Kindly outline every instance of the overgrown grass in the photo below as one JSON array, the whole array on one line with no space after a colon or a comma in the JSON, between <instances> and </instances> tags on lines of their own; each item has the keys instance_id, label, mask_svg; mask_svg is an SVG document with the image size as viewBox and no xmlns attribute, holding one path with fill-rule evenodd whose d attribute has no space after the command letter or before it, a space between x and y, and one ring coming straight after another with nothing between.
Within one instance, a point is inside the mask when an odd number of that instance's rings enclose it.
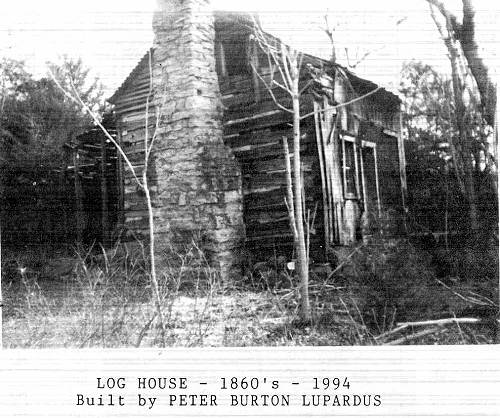
<instances>
[{"instance_id":1,"label":"overgrown grass","mask_svg":"<svg viewBox=\"0 0 500 418\"><path fill-rule=\"evenodd\" d=\"M470 305L457 290L466 288L443 286L436 280L430 256L417 250L408 243L381 240L352 250L350 258L339 259L340 265L332 272L312 273L310 288L313 322L306 325L297 321L299 295L297 281L281 259L255 265L240 282L222 283L197 246L193 244L180 253L169 249L166 259L170 261L161 267L160 288L166 329L163 334L158 328L155 308L152 302L144 253L139 245L134 250L122 245L110 251L79 252L77 257L53 258L48 254L14 253L3 256L4 314L4 345L9 348L84 347L194 346L375 345L391 342L437 344L489 343L495 340L488 326L452 324L408 341L400 338L420 332L418 328L409 328L389 339L380 337L392 330L402 321L432 319L457 315Z\"/></svg>"},{"instance_id":2,"label":"overgrown grass","mask_svg":"<svg viewBox=\"0 0 500 418\"><path fill-rule=\"evenodd\" d=\"M424 324L406 329L403 334L393 336L399 343L414 343L413 339L406 341L403 336L418 337L415 343L432 344L458 344L495 343L498 337L498 250L480 251L474 248L464 253L439 251L433 254L418 249L406 240L386 240L378 238L365 245L361 245L344 264L338 274L338 282L346 285L349 290L349 297L344 298L346 311L354 312L353 318L363 325L377 343L386 341L379 336L389 333L401 323L412 322L434 321L447 318L474 318L480 321L473 324L460 324L459 321L432 329L432 323L426 328L419 328ZM451 264L454 258L454 266L445 277L438 276L437 272L443 272L442 266L447 263Z\"/></svg>"}]
</instances>

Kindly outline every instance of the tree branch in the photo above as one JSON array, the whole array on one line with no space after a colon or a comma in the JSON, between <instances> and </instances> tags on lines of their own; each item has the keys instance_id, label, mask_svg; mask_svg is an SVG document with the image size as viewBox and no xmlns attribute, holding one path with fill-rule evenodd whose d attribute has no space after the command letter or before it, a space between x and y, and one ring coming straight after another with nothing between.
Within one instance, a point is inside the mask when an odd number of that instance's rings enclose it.
<instances>
[{"instance_id":1,"label":"tree branch","mask_svg":"<svg viewBox=\"0 0 500 418\"><path fill-rule=\"evenodd\" d=\"M278 102L278 101L272 90L272 86L268 85L266 81L260 74L255 67L253 63L251 63L251 65L252 69L257 76L263 83L270 95L277 107L281 108L280 109L289 113L293 113L293 110L287 108ZM272 78L272 82L282 88L286 91L288 92L288 90L282 86L273 79Z\"/></svg>"},{"instance_id":2,"label":"tree branch","mask_svg":"<svg viewBox=\"0 0 500 418\"><path fill-rule=\"evenodd\" d=\"M456 16L448 10L442 1L436 0L424 0L426 1L431 5L435 6L440 12L450 23L452 27L452 29L458 33L462 30L462 26L458 22Z\"/></svg>"},{"instance_id":3,"label":"tree branch","mask_svg":"<svg viewBox=\"0 0 500 418\"><path fill-rule=\"evenodd\" d=\"M370 96L378 91L383 88L379 85L378 87L364 95L358 97L349 101L333 106L327 107L323 109L319 110L319 114L327 111L336 109L353 104ZM300 117L301 121L302 120L313 115L318 112L314 111Z\"/></svg>"},{"instance_id":4,"label":"tree branch","mask_svg":"<svg viewBox=\"0 0 500 418\"><path fill-rule=\"evenodd\" d=\"M131 171L134 178L140 188L143 189L143 185L137 176L134 168L127 156L121 147L116 141L109 133L99 120L95 114L82 100L79 95L75 92L76 97L74 97L65 90L55 77L50 68L48 70L51 77L54 82L67 98L79 105L89 114L97 125L103 132L107 138L117 149ZM72 85L73 91L76 88Z\"/></svg>"},{"instance_id":5,"label":"tree branch","mask_svg":"<svg viewBox=\"0 0 500 418\"><path fill-rule=\"evenodd\" d=\"M481 323L485 320L476 318L455 318L448 318L436 320L432 320L413 322L400 323L397 327L389 331L374 337L375 340L381 340L393 335L410 327L416 327L433 325L442 326L455 323L458 324L474 324ZM496 320L496 321L500 323L500 320Z\"/></svg>"},{"instance_id":6,"label":"tree branch","mask_svg":"<svg viewBox=\"0 0 500 418\"><path fill-rule=\"evenodd\" d=\"M311 80L308 81L303 88L299 91L299 95L302 95L307 89L307 88L315 81L311 79Z\"/></svg>"},{"instance_id":7,"label":"tree branch","mask_svg":"<svg viewBox=\"0 0 500 418\"><path fill-rule=\"evenodd\" d=\"M290 94L292 86L287 78L281 65L281 64L286 65L285 61L279 59L280 50L276 47L272 45L266 37L262 30L260 26L252 15L254 30L253 37L257 42L260 49L265 52L268 62L269 68L273 69L277 67L280 73L282 80L286 87L284 89ZM274 71L272 71L272 72L274 76ZM274 63L273 65L272 60Z\"/></svg>"},{"instance_id":8,"label":"tree branch","mask_svg":"<svg viewBox=\"0 0 500 418\"><path fill-rule=\"evenodd\" d=\"M333 34L334 29L330 27L328 18L328 14L325 14L324 17L325 22L325 26L324 30L331 43L331 55L330 59L332 63L336 63L336 52L334 39Z\"/></svg>"},{"instance_id":9,"label":"tree branch","mask_svg":"<svg viewBox=\"0 0 500 418\"><path fill-rule=\"evenodd\" d=\"M147 172L149 159L150 149L148 142L149 138L149 111L150 97L152 93L153 84L152 75L152 67L151 54L151 50L149 50L148 53L149 78L149 87L148 94L146 98L145 113L145 136L144 141L145 157L144 159L145 163L143 175L147 177Z\"/></svg>"},{"instance_id":10,"label":"tree branch","mask_svg":"<svg viewBox=\"0 0 500 418\"><path fill-rule=\"evenodd\" d=\"M402 338L388 342L386 345L399 345L422 337L427 335L432 334L440 330L439 328L435 327L436 328L432 328L425 330L423 330L411 335L402 337Z\"/></svg>"},{"instance_id":11,"label":"tree branch","mask_svg":"<svg viewBox=\"0 0 500 418\"><path fill-rule=\"evenodd\" d=\"M286 50L286 46L282 43L281 44L281 50L283 66L283 70L284 70L287 82L291 87L293 83L291 75L289 69L289 64L290 55L289 51Z\"/></svg>"},{"instance_id":12,"label":"tree branch","mask_svg":"<svg viewBox=\"0 0 500 418\"><path fill-rule=\"evenodd\" d=\"M496 109L497 93L497 88L490 76L488 67L480 56L478 46L475 35L475 11L471 0L462 0L463 10L463 17L462 24L458 23L456 16L448 10L442 1L436 0L425 0L431 5L435 6L446 19L453 39L459 42L471 73L477 85L481 99L481 103L484 109L484 117L486 121L490 126L494 126Z\"/></svg>"}]
</instances>

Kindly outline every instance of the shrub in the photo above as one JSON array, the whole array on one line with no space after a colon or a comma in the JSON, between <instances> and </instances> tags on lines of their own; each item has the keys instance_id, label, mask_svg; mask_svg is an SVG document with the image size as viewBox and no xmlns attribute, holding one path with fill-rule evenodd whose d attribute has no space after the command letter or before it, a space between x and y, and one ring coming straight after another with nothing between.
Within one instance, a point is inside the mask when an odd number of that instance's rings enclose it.
<instances>
[{"instance_id":1,"label":"shrub","mask_svg":"<svg viewBox=\"0 0 500 418\"><path fill-rule=\"evenodd\" d=\"M353 301L361 313L366 324L371 327L383 330L396 321L422 319L443 311L446 307L441 290L436 286L435 275L431 267L431 257L424 252L417 251L407 240L384 240L380 238L363 247L352 257L351 262L347 269L349 273L348 280L353 296Z\"/></svg>"}]
</instances>

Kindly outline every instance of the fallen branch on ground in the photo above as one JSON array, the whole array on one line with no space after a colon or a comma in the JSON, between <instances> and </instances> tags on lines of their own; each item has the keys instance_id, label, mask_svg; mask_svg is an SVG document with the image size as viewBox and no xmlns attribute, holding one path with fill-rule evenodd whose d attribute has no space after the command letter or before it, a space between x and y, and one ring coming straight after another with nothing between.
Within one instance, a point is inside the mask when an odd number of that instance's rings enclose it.
<instances>
[{"instance_id":1,"label":"fallen branch on ground","mask_svg":"<svg viewBox=\"0 0 500 418\"><path fill-rule=\"evenodd\" d=\"M436 332L440 330L440 328L436 327L433 328L421 331L411 335L403 337L399 339L391 341L386 343L386 345L399 345L406 342L414 340L419 338Z\"/></svg>"},{"instance_id":2,"label":"fallen branch on ground","mask_svg":"<svg viewBox=\"0 0 500 418\"><path fill-rule=\"evenodd\" d=\"M410 327L426 326L433 325L443 326L451 323L458 324L462 323L469 324L484 323L484 319L472 318L445 318L445 319L422 321L418 322L411 322L401 323L397 324L397 327L392 330L375 337L373 339L378 340L384 339L389 336L397 333L401 331ZM500 319L496 321L500 323Z\"/></svg>"},{"instance_id":3,"label":"fallen branch on ground","mask_svg":"<svg viewBox=\"0 0 500 418\"><path fill-rule=\"evenodd\" d=\"M472 291L467 292L469 293L475 297L475 299L476 301L478 297L480 301L481 300L482 303L486 302L487 304L492 306L494 307L498 307L498 303L496 303L490 299L483 295L481 295Z\"/></svg>"},{"instance_id":4,"label":"fallen branch on ground","mask_svg":"<svg viewBox=\"0 0 500 418\"><path fill-rule=\"evenodd\" d=\"M468 297L461 294L457 292L440 280L436 278L436 282L452 292L454 295L467 302L470 303L477 305L484 306L497 306L494 302L487 298L480 295L476 294L477 297L472 297ZM479 297L485 300L483 300L476 298ZM471 293L474 294L472 291Z\"/></svg>"}]
</instances>

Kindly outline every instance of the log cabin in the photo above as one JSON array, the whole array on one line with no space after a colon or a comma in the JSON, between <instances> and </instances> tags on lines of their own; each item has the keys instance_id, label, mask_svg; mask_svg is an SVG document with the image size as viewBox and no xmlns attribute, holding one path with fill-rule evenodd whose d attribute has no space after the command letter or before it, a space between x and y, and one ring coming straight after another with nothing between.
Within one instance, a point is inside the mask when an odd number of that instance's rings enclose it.
<instances>
[{"instance_id":1,"label":"log cabin","mask_svg":"<svg viewBox=\"0 0 500 418\"><path fill-rule=\"evenodd\" d=\"M284 140L292 142L292 114L277 106L291 107L291 97L278 86L282 81L270 65L268 52L254 36L254 18L246 14L211 11L208 0L162 0L153 20L154 44L110 99L114 107L118 140L139 174L144 166L144 139L155 140L148 167L155 218L155 233L159 244L182 246L195 239L223 275L237 274L243 254L263 259L278 255L293 259L293 240L287 211ZM400 100L393 94L337 64L303 53L300 75L301 153L306 212L308 216L311 260L324 261L332 248L351 245L370 236L372 229L389 215L391 227L385 228L387 234L399 234L404 228L405 204L405 160L400 127ZM121 170L122 228L137 237L147 237L147 210L144 197L134 181L132 173L122 162ZM264 33L269 45L280 46L280 40Z\"/></svg>"}]
</instances>

